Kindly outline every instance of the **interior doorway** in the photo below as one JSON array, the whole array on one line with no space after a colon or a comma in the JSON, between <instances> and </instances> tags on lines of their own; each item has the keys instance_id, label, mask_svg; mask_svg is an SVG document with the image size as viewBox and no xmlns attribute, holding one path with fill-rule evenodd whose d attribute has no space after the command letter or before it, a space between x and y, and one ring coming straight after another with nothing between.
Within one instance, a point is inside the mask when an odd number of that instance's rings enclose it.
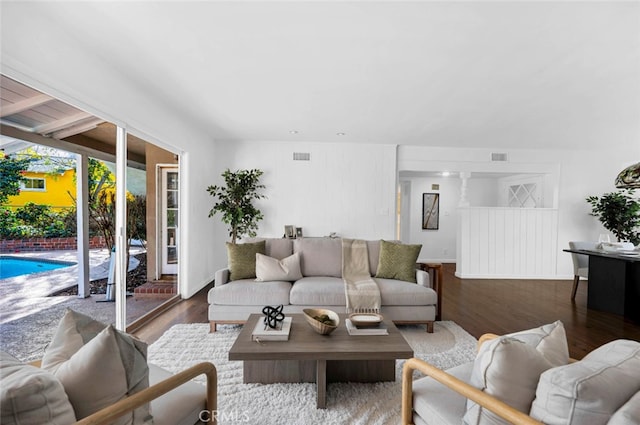
<instances>
[{"instance_id":1,"label":"interior doorway","mask_svg":"<svg viewBox=\"0 0 640 425\"><path fill-rule=\"evenodd\" d=\"M158 209L160 228L160 234L158 250L160 257L158 263L160 267L159 273L161 276L166 275L176 275L178 271L178 249L180 236L179 231L179 171L177 166L173 165L158 165L160 179L158 199L160 203Z\"/></svg>"}]
</instances>

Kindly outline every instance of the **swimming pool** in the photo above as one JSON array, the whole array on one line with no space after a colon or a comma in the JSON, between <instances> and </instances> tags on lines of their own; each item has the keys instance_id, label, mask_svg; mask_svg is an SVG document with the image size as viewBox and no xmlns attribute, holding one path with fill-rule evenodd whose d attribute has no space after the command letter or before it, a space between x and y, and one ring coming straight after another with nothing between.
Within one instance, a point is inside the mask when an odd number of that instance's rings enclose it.
<instances>
[{"instance_id":1,"label":"swimming pool","mask_svg":"<svg viewBox=\"0 0 640 425\"><path fill-rule=\"evenodd\" d=\"M3 279L17 276L43 272L71 266L77 264L74 262L70 262L51 260L5 256L0 256L0 279Z\"/></svg>"}]
</instances>

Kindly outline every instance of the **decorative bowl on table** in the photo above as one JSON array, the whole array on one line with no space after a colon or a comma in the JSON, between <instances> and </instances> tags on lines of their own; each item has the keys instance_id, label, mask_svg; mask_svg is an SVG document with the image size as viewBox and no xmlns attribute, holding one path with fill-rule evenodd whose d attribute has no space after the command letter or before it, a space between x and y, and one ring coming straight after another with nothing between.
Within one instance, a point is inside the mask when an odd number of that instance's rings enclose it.
<instances>
[{"instance_id":1,"label":"decorative bowl on table","mask_svg":"<svg viewBox=\"0 0 640 425\"><path fill-rule=\"evenodd\" d=\"M323 335L327 335L334 331L338 327L340 320L338 314L332 310L317 308L309 308L307 309L303 309L304 317L312 328L318 333Z\"/></svg>"},{"instance_id":2,"label":"decorative bowl on table","mask_svg":"<svg viewBox=\"0 0 640 425\"><path fill-rule=\"evenodd\" d=\"M354 313L349 315L349 318L352 324L357 327L374 327L379 326L383 319L382 315L374 313Z\"/></svg>"}]
</instances>

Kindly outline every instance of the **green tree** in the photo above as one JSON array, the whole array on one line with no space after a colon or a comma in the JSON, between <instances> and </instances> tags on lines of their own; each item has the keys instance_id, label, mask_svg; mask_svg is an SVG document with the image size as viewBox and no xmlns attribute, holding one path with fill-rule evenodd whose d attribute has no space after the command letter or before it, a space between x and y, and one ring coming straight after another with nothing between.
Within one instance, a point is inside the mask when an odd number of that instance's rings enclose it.
<instances>
[{"instance_id":1,"label":"green tree","mask_svg":"<svg viewBox=\"0 0 640 425\"><path fill-rule=\"evenodd\" d=\"M16 158L18 157L11 157L8 155L2 155L2 159L0 161L0 205L6 203L9 196L19 195L20 191L20 183L27 179L22 175L27 169L29 165L34 159L30 157Z\"/></svg>"},{"instance_id":2,"label":"green tree","mask_svg":"<svg viewBox=\"0 0 640 425\"><path fill-rule=\"evenodd\" d=\"M606 229L612 232L617 237L619 241L627 241L631 242L635 245L640 244L640 208L640 200L633 198L633 189L626 189L624 190L605 194L600 197L594 196L587 197L586 200L592 205L592 211L591 215L598 217Z\"/></svg>"},{"instance_id":3,"label":"green tree","mask_svg":"<svg viewBox=\"0 0 640 425\"><path fill-rule=\"evenodd\" d=\"M227 186L210 185L207 189L210 195L218 199L209 213L209 217L221 212L223 222L229 224L229 234L231 238L231 243L235 244L237 239L241 239L243 235L255 236L258 228L257 221L264 219L261 211L254 206L252 201L266 197L258 192L266 186L258 183L263 171L257 169L247 170L239 170L232 173L228 168L222 175Z\"/></svg>"}]
</instances>

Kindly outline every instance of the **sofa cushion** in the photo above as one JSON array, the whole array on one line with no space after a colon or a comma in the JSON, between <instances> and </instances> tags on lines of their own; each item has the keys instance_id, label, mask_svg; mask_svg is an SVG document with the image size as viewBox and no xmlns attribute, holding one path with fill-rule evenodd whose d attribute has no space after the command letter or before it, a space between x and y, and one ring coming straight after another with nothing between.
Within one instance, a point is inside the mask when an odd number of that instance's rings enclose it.
<instances>
[{"instance_id":1,"label":"sofa cushion","mask_svg":"<svg viewBox=\"0 0 640 425\"><path fill-rule=\"evenodd\" d=\"M330 277L304 277L293 284L290 295L290 303L294 305L319 306L346 306L345 286L342 278Z\"/></svg>"},{"instance_id":2,"label":"sofa cushion","mask_svg":"<svg viewBox=\"0 0 640 425\"><path fill-rule=\"evenodd\" d=\"M249 238L245 240L245 243L253 243L263 241L265 241L265 250L264 254L270 257L278 259L283 259L293 254L293 240L285 238Z\"/></svg>"},{"instance_id":3,"label":"sofa cushion","mask_svg":"<svg viewBox=\"0 0 640 425\"><path fill-rule=\"evenodd\" d=\"M617 340L602 346L588 354L581 361L548 370L541 375L530 415L536 419L550 425L579 424L606 424L615 411L622 407L640 388L640 342L626 340Z\"/></svg>"},{"instance_id":4,"label":"sofa cushion","mask_svg":"<svg viewBox=\"0 0 640 425\"><path fill-rule=\"evenodd\" d=\"M380 244L380 251L377 271L375 277L401 280L416 283L416 264L422 245L411 245L389 242L381 239Z\"/></svg>"},{"instance_id":5,"label":"sofa cushion","mask_svg":"<svg viewBox=\"0 0 640 425\"><path fill-rule=\"evenodd\" d=\"M374 278L380 291L381 297L381 304L384 306L414 306L433 305L437 304L437 294L433 289L404 281L389 279Z\"/></svg>"},{"instance_id":6,"label":"sofa cushion","mask_svg":"<svg viewBox=\"0 0 640 425\"><path fill-rule=\"evenodd\" d=\"M226 244L228 259L228 265L230 272L230 280L234 281L235 280L251 278L256 278L255 270L256 253L265 254L265 247L266 243L265 240L253 243L232 244L227 242Z\"/></svg>"},{"instance_id":7,"label":"sofa cushion","mask_svg":"<svg viewBox=\"0 0 640 425\"><path fill-rule=\"evenodd\" d=\"M75 412L77 418L81 419L127 396L137 393L149 386L148 366L146 360L147 344L131 336L75 311L69 309L61 320L52 340L43 357L41 367L55 375L63 385ZM118 419L115 424L136 424L151 423L150 408L147 404ZM95 334L100 327L104 329Z\"/></svg>"},{"instance_id":8,"label":"sofa cushion","mask_svg":"<svg viewBox=\"0 0 640 425\"><path fill-rule=\"evenodd\" d=\"M466 398L455 391L443 385L430 377L424 377L413 382L413 391L414 423L445 424L459 425L466 408L465 406ZM445 371L455 377L465 382L469 382L473 367L473 362L468 362ZM420 421L421 417L425 420Z\"/></svg>"},{"instance_id":9,"label":"sofa cushion","mask_svg":"<svg viewBox=\"0 0 640 425\"><path fill-rule=\"evenodd\" d=\"M293 254L281 260L258 253L256 255L256 281L294 281L303 278L300 269L299 253Z\"/></svg>"},{"instance_id":10,"label":"sofa cushion","mask_svg":"<svg viewBox=\"0 0 640 425\"><path fill-rule=\"evenodd\" d=\"M635 425L640 424L640 391L639 391L620 408L615 412L607 424L608 425Z\"/></svg>"},{"instance_id":11,"label":"sofa cushion","mask_svg":"<svg viewBox=\"0 0 640 425\"><path fill-rule=\"evenodd\" d=\"M503 336L487 342L482 345L475 359L473 371L469 383L524 413L528 413L535 396L540 375L545 371L564 362L568 362L568 348L564 328L560 320L554 323L530 330ZM464 424L507 424L507 422L469 399L464 419Z\"/></svg>"},{"instance_id":12,"label":"sofa cushion","mask_svg":"<svg viewBox=\"0 0 640 425\"><path fill-rule=\"evenodd\" d=\"M294 252L300 253L301 271L303 276L317 276L342 277L342 244L341 239L335 238L301 238L294 240Z\"/></svg>"},{"instance_id":13,"label":"sofa cushion","mask_svg":"<svg viewBox=\"0 0 640 425\"><path fill-rule=\"evenodd\" d=\"M76 419L75 413L62 384L55 376L45 370L32 366L23 363L7 353L0 351L0 423L5 425L40 424L64 425L75 423Z\"/></svg>"},{"instance_id":14,"label":"sofa cushion","mask_svg":"<svg viewBox=\"0 0 640 425\"><path fill-rule=\"evenodd\" d=\"M240 279L242 280L233 281L221 286L217 286L211 289L208 294L208 300L209 304L224 305L242 305L257 306L289 304L289 295L291 288L291 282L285 281L279 281L257 282L252 279Z\"/></svg>"}]
</instances>

